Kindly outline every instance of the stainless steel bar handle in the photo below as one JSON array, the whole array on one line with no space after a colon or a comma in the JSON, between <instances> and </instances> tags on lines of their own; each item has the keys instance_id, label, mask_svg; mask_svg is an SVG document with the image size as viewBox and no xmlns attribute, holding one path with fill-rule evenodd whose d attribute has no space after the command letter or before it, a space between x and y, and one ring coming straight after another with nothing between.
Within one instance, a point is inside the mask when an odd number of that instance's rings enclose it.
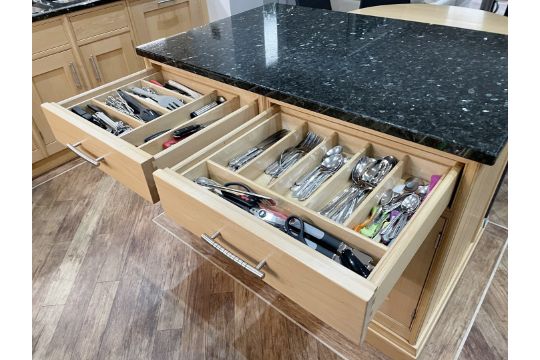
<instances>
[{"instance_id":1,"label":"stainless steel bar handle","mask_svg":"<svg viewBox=\"0 0 540 360\"><path fill-rule=\"evenodd\" d=\"M82 88L82 84L78 73L74 63L72 61L69 65L72 75L74 82L77 88L81 89Z\"/></svg>"},{"instance_id":2,"label":"stainless steel bar handle","mask_svg":"<svg viewBox=\"0 0 540 360\"><path fill-rule=\"evenodd\" d=\"M94 166L99 167L100 163L104 158L103 156L95 159L90 156L77 148L83 142L78 142L74 144L67 144L66 146L77 155Z\"/></svg>"},{"instance_id":3,"label":"stainless steel bar handle","mask_svg":"<svg viewBox=\"0 0 540 360\"><path fill-rule=\"evenodd\" d=\"M157 3L159 5L170 2L174 1L176 0L158 0Z\"/></svg>"},{"instance_id":4,"label":"stainless steel bar handle","mask_svg":"<svg viewBox=\"0 0 540 360\"><path fill-rule=\"evenodd\" d=\"M96 61L94 55L91 55L89 58L90 61L95 75L95 79L99 82L102 82L102 78Z\"/></svg>"},{"instance_id":5,"label":"stainless steel bar handle","mask_svg":"<svg viewBox=\"0 0 540 360\"><path fill-rule=\"evenodd\" d=\"M218 243L214 240L221 234L218 232L216 232L212 235L208 235L204 233L200 236L204 240L209 244L228 258L245 269L257 278L262 279L265 277L265 273L260 270L267 264L265 260L261 261L257 266L253 266L223 247Z\"/></svg>"}]
</instances>

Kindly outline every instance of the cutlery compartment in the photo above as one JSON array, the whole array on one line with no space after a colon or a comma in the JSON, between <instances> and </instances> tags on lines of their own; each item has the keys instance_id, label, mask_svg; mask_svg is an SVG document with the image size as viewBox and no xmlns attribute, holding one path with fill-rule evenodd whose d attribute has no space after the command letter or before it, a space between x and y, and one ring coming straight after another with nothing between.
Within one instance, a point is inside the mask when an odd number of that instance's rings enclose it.
<instances>
[{"instance_id":1,"label":"cutlery compartment","mask_svg":"<svg viewBox=\"0 0 540 360\"><path fill-rule=\"evenodd\" d=\"M258 124L264 117L257 119L258 109L257 97L239 99L238 95L227 91L210 89L206 86L194 87L192 80L188 86L201 93L202 97L196 100L188 98L185 105L172 111L159 111L163 114L155 119L146 123L127 115L104 103L106 96L117 89L125 89L138 85L158 86L146 82L152 79L162 82L171 79L183 84L185 79L179 75L148 69L58 103L46 103L41 106L57 140L67 146L79 156L113 177L149 201L155 202L159 199L152 174L156 168L180 164L186 159L197 153L202 156L215 149L208 146L222 137L238 136ZM86 104L93 104L99 107L111 118L129 124L133 129L116 136L71 111L76 104L86 109ZM175 129L190 124L203 124L208 125L202 130L164 150L160 146L170 133L166 133L144 144L144 138L159 131L170 129L171 133ZM189 114L217 98L222 95L227 101L193 119ZM157 109L155 105L141 101L145 107Z\"/></svg>"},{"instance_id":2,"label":"cutlery compartment","mask_svg":"<svg viewBox=\"0 0 540 360\"><path fill-rule=\"evenodd\" d=\"M386 181L382 181L360 205L345 222L344 225L352 229L368 219L373 208L378 205L383 193L388 190L393 189L397 186L402 185L411 177L420 178L424 185L429 185L432 176L440 176L441 178L435 184L433 189L428 195L420 204L417 210L413 213L411 218L407 221L407 225L414 220L418 213L424 205L431 192L436 188L444 175L447 171L446 167L418 157L412 156L405 156L387 177ZM378 243L380 242L380 230L377 236L372 238L360 233L358 234L363 238L368 239ZM388 245L391 247L395 240ZM402 231L406 231L404 227Z\"/></svg>"},{"instance_id":3,"label":"cutlery compartment","mask_svg":"<svg viewBox=\"0 0 540 360\"><path fill-rule=\"evenodd\" d=\"M259 159L267 159L266 154L275 151L278 151L273 149L283 149L300 137L303 131L304 121L299 121L283 122L280 113L276 113L256 127L222 149L211 157L212 161L226 168L227 168L231 159L245 153L249 149L253 148L269 137L281 130L288 130L286 134L267 148L260 154L239 168L239 172L250 167L253 164L259 161Z\"/></svg>"},{"instance_id":4,"label":"cutlery compartment","mask_svg":"<svg viewBox=\"0 0 540 360\"><path fill-rule=\"evenodd\" d=\"M316 199L320 197L321 191L325 188L327 184L342 178L351 168L359 157L365 153L368 143L363 141L339 134L329 129L324 130L329 134L322 143L311 152L302 158L294 165L282 174L278 179L268 186L272 190L290 200L299 203L308 208L312 209L311 203ZM340 146L344 149L341 154L345 157L345 163L335 172L305 200L301 200L293 195L292 188L298 180L309 174L320 165L328 151L336 146ZM324 132L319 129L319 133Z\"/></svg>"},{"instance_id":5,"label":"cutlery compartment","mask_svg":"<svg viewBox=\"0 0 540 360\"><path fill-rule=\"evenodd\" d=\"M173 148L181 143L198 134L198 132L166 149L163 148L163 143L173 139L173 133L178 129L193 125L199 125L206 126L201 131L213 126L218 125L221 119L239 108L239 98L235 97L225 102L203 114L194 118L190 118L191 109L197 104L197 109L207 103L215 100L216 96L216 91L199 99L183 109L183 111L177 110L170 114L170 116L157 124L151 129L138 129L140 134L132 136L137 136L140 143L140 137L143 136L142 141L138 146L144 151L153 155ZM166 132L144 143L144 139L151 135L166 130ZM127 137L128 141L132 137Z\"/></svg>"}]
</instances>

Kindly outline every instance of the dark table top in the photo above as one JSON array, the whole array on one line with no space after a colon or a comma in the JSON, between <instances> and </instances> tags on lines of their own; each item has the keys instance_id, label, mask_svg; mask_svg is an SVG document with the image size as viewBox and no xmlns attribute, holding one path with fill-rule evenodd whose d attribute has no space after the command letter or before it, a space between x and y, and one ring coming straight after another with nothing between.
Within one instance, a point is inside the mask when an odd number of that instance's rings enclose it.
<instances>
[{"instance_id":1,"label":"dark table top","mask_svg":"<svg viewBox=\"0 0 540 360\"><path fill-rule=\"evenodd\" d=\"M507 142L507 36L464 29L285 5L270 4L167 38L149 43L136 48L139 55L295 105L482 163L492 165Z\"/></svg>"},{"instance_id":2,"label":"dark table top","mask_svg":"<svg viewBox=\"0 0 540 360\"><path fill-rule=\"evenodd\" d=\"M64 14L73 12L109 3L115 2L121 0L77 0L67 3L59 3L48 0L42 0L42 6L44 9L43 11L32 14L32 22L33 22L50 18ZM39 4L35 6L40 6Z\"/></svg>"}]
</instances>

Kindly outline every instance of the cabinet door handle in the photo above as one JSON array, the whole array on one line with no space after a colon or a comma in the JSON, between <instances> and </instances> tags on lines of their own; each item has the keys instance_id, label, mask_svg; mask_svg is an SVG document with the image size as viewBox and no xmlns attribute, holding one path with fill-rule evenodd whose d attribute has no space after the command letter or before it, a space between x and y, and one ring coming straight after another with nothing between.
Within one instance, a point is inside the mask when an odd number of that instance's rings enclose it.
<instances>
[{"instance_id":1,"label":"cabinet door handle","mask_svg":"<svg viewBox=\"0 0 540 360\"><path fill-rule=\"evenodd\" d=\"M158 0L157 3L159 5L164 4L166 3L176 1L174 0Z\"/></svg>"},{"instance_id":2,"label":"cabinet door handle","mask_svg":"<svg viewBox=\"0 0 540 360\"><path fill-rule=\"evenodd\" d=\"M82 84L76 67L74 63L72 61L69 65L72 75L75 85L77 88L82 89Z\"/></svg>"},{"instance_id":3,"label":"cabinet door handle","mask_svg":"<svg viewBox=\"0 0 540 360\"><path fill-rule=\"evenodd\" d=\"M244 260L239 257L226 249L214 240L219 236L220 236L220 232L216 232L212 235L208 235L204 232L200 237L226 257L247 270L250 273L259 279L263 279L266 274L260 270L266 265L266 260L263 260L255 267L249 264Z\"/></svg>"},{"instance_id":4,"label":"cabinet door handle","mask_svg":"<svg viewBox=\"0 0 540 360\"><path fill-rule=\"evenodd\" d=\"M67 144L66 146L77 155L94 166L99 167L100 163L104 158L103 156L95 159L90 156L79 149L77 148L82 142L80 141L74 144Z\"/></svg>"},{"instance_id":5,"label":"cabinet door handle","mask_svg":"<svg viewBox=\"0 0 540 360\"><path fill-rule=\"evenodd\" d=\"M97 63L93 54L89 58L90 61L93 69L96 81L101 82L102 82L102 79L100 71Z\"/></svg>"}]
</instances>

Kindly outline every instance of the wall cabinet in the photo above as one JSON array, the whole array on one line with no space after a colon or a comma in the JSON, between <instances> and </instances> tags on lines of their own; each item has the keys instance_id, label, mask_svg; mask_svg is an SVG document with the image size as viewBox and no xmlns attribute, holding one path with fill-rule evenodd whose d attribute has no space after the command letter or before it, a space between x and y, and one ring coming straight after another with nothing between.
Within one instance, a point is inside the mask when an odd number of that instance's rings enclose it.
<instances>
[{"instance_id":1,"label":"wall cabinet","mask_svg":"<svg viewBox=\"0 0 540 360\"><path fill-rule=\"evenodd\" d=\"M200 0L144 0L133 2L130 6L131 15L135 28L138 45L144 43L183 32L207 22Z\"/></svg>"},{"instance_id":2,"label":"wall cabinet","mask_svg":"<svg viewBox=\"0 0 540 360\"><path fill-rule=\"evenodd\" d=\"M89 76L91 87L96 87L125 76L142 68L142 62L136 55L132 40L129 32L128 32L103 39L81 46L80 50L85 69Z\"/></svg>"}]
</instances>

